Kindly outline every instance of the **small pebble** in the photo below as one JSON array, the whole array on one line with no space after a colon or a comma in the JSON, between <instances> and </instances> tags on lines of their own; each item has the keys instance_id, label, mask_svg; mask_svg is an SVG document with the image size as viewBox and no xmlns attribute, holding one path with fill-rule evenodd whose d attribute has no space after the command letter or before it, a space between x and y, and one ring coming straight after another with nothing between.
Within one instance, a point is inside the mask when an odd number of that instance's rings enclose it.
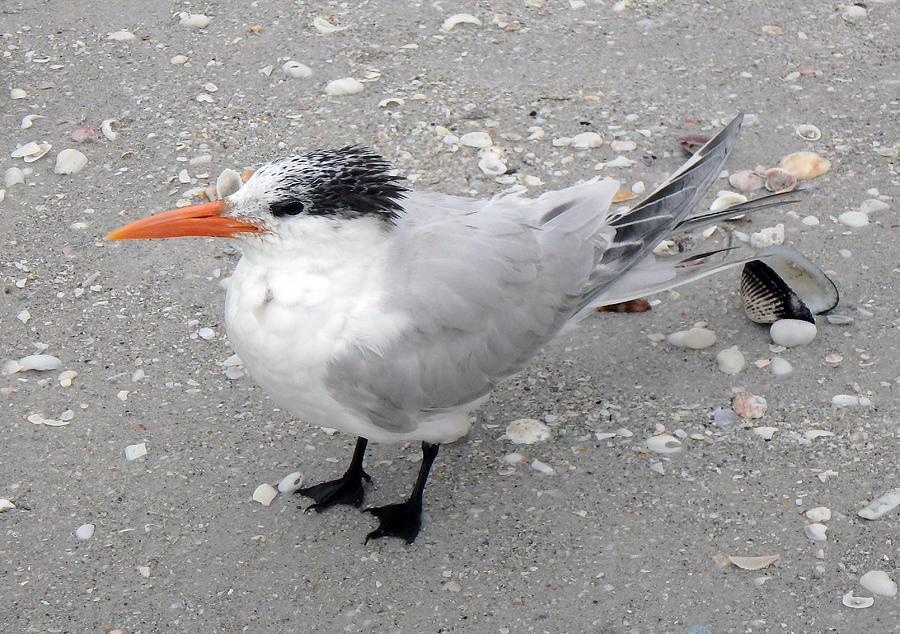
<instances>
[{"instance_id":1,"label":"small pebble","mask_svg":"<svg viewBox=\"0 0 900 634\"><path fill-rule=\"evenodd\" d=\"M537 459L534 459L531 464L532 468L546 475L550 475L554 474L554 469L549 465Z\"/></svg>"},{"instance_id":2,"label":"small pebble","mask_svg":"<svg viewBox=\"0 0 900 634\"><path fill-rule=\"evenodd\" d=\"M772 358L769 368L772 374L778 376L789 376L793 371L793 367L791 363L781 357L776 357Z\"/></svg>"},{"instance_id":3,"label":"small pebble","mask_svg":"<svg viewBox=\"0 0 900 634\"><path fill-rule=\"evenodd\" d=\"M702 349L707 348L715 344L716 340L716 336L714 332L705 328L697 328L695 327L688 330L675 332L668 335L667 340L673 346L692 349Z\"/></svg>"},{"instance_id":4,"label":"small pebble","mask_svg":"<svg viewBox=\"0 0 900 634\"><path fill-rule=\"evenodd\" d=\"M16 505L9 500L5 498L0 498L0 513L11 510L15 509Z\"/></svg>"},{"instance_id":5,"label":"small pebble","mask_svg":"<svg viewBox=\"0 0 900 634\"><path fill-rule=\"evenodd\" d=\"M866 226L869 222L869 218L867 214L861 211L847 211L842 213L838 217L838 221L842 224L849 227L856 228Z\"/></svg>"},{"instance_id":6,"label":"small pebble","mask_svg":"<svg viewBox=\"0 0 900 634\"><path fill-rule=\"evenodd\" d=\"M780 319L773 323L770 328L770 336L773 342L779 345L790 347L805 345L811 342L815 337L817 333L817 329L815 324L803 320L791 319Z\"/></svg>"},{"instance_id":7,"label":"small pebble","mask_svg":"<svg viewBox=\"0 0 900 634\"><path fill-rule=\"evenodd\" d=\"M837 407L867 407L872 405L872 401L869 398L861 396L846 394L837 394L832 397L831 402Z\"/></svg>"},{"instance_id":8,"label":"small pebble","mask_svg":"<svg viewBox=\"0 0 900 634\"><path fill-rule=\"evenodd\" d=\"M126 446L124 450L125 459L130 462L147 454L147 450L145 442L132 445Z\"/></svg>"},{"instance_id":9,"label":"small pebble","mask_svg":"<svg viewBox=\"0 0 900 634\"><path fill-rule=\"evenodd\" d=\"M867 215L869 215L876 212L885 210L889 208L889 204L877 199L867 199L861 203L859 211Z\"/></svg>"},{"instance_id":10,"label":"small pebble","mask_svg":"<svg viewBox=\"0 0 900 634\"><path fill-rule=\"evenodd\" d=\"M199 337L205 340L210 340L215 336L215 332L212 328L206 327L198 329L197 333Z\"/></svg>"},{"instance_id":11,"label":"small pebble","mask_svg":"<svg viewBox=\"0 0 900 634\"><path fill-rule=\"evenodd\" d=\"M832 516L831 511L828 507L823 507L815 507L807 510L805 514L807 518L814 522L822 522L830 520Z\"/></svg>"},{"instance_id":12,"label":"small pebble","mask_svg":"<svg viewBox=\"0 0 900 634\"><path fill-rule=\"evenodd\" d=\"M821 223L817 217L809 215L802 218L801 222L806 226L817 226Z\"/></svg>"},{"instance_id":13,"label":"small pebble","mask_svg":"<svg viewBox=\"0 0 900 634\"><path fill-rule=\"evenodd\" d=\"M357 94L363 91L365 87L364 84L355 78L348 77L329 81L325 87L325 94L332 96L340 96Z\"/></svg>"}]
</instances>

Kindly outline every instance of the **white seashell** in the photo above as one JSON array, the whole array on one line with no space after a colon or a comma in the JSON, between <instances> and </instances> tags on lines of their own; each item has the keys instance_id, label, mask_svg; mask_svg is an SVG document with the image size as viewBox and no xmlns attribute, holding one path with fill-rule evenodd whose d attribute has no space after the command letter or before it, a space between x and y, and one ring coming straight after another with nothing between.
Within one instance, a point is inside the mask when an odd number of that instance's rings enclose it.
<instances>
[{"instance_id":1,"label":"white seashell","mask_svg":"<svg viewBox=\"0 0 900 634\"><path fill-rule=\"evenodd\" d=\"M59 374L58 379L59 383L61 387L70 387L72 383L72 380L78 376L78 372L73 370L65 370Z\"/></svg>"},{"instance_id":2,"label":"white seashell","mask_svg":"<svg viewBox=\"0 0 900 634\"><path fill-rule=\"evenodd\" d=\"M33 114L28 114L23 117L20 125L21 129L28 129L33 126L34 119L45 118L41 115Z\"/></svg>"},{"instance_id":3,"label":"white seashell","mask_svg":"<svg viewBox=\"0 0 900 634\"><path fill-rule=\"evenodd\" d=\"M284 73L293 78L306 78L312 76L313 72L311 68L299 62L291 60L284 63L281 68Z\"/></svg>"},{"instance_id":4,"label":"white seashell","mask_svg":"<svg viewBox=\"0 0 900 634\"><path fill-rule=\"evenodd\" d=\"M113 32L107 34L107 39L110 40L122 42L125 41L129 41L135 39L135 35L131 32L123 29Z\"/></svg>"},{"instance_id":5,"label":"white seashell","mask_svg":"<svg viewBox=\"0 0 900 634\"><path fill-rule=\"evenodd\" d=\"M519 419L512 422L507 426L506 433L506 438L515 444L534 444L546 440L551 437L551 432L549 427L542 422L535 419Z\"/></svg>"},{"instance_id":6,"label":"white seashell","mask_svg":"<svg viewBox=\"0 0 900 634\"><path fill-rule=\"evenodd\" d=\"M44 354L27 355L17 361L21 371L33 370L40 371L45 371L56 370L62 367L62 362L55 356Z\"/></svg>"},{"instance_id":7,"label":"white seashell","mask_svg":"<svg viewBox=\"0 0 900 634\"><path fill-rule=\"evenodd\" d=\"M852 590L843 595L842 600L843 605L850 608L859 609L871 607L874 603L874 598L870 597L858 597L853 595L853 591Z\"/></svg>"},{"instance_id":8,"label":"white seashell","mask_svg":"<svg viewBox=\"0 0 900 634\"><path fill-rule=\"evenodd\" d=\"M17 319L24 324L27 324L31 317L30 312L26 309L21 310L16 316Z\"/></svg>"},{"instance_id":9,"label":"white seashell","mask_svg":"<svg viewBox=\"0 0 900 634\"><path fill-rule=\"evenodd\" d=\"M18 145L10 154L11 158L23 158L41 151L41 146L36 142L32 141L22 145Z\"/></svg>"},{"instance_id":10,"label":"white seashell","mask_svg":"<svg viewBox=\"0 0 900 634\"><path fill-rule=\"evenodd\" d=\"M842 224L854 228L863 227L869 223L869 219L867 214L861 211L848 211L841 213L838 217L838 221Z\"/></svg>"},{"instance_id":11,"label":"white seashell","mask_svg":"<svg viewBox=\"0 0 900 634\"><path fill-rule=\"evenodd\" d=\"M637 144L632 140L613 140L610 145L612 150L619 152L633 151L637 148Z\"/></svg>"},{"instance_id":12,"label":"white seashell","mask_svg":"<svg viewBox=\"0 0 900 634\"><path fill-rule=\"evenodd\" d=\"M201 14L190 14L186 12L179 13L180 20L180 24L191 27L201 29L207 27L211 20L208 16Z\"/></svg>"},{"instance_id":13,"label":"white seashell","mask_svg":"<svg viewBox=\"0 0 900 634\"><path fill-rule=\"evenodd\" d=\"M52 144L48 143L41 143L38 147L38 151L30 154L23 157L23 160L27 163L31 163L37 161L48 153L52 147Z\"/></svg>"},{"instance_id":14,"label":"white seashell","mask_svg":"<svg viewBox=\"0 0 900 634\"><path fill-rule=\"evenodd\" d=\"M875 212L887 210L890 206L886 202L876 199L865 199L860 205L860 211L865 214L869 215Z\"/></svg>"},{"instance_id":15,"label":"white seashell","mask_svg":"<svg viewBox=\"0 0 900 634\"><path fill-rule=\"evenodd\" d=\"M87 157L79 151L74 149L65 149L58 153L54 170L55 174L73 174L82 170L87 164Z\"/></svg>"},{"instance_id":16,"label":"white seashell","mask_svg":"<svg viewBox=\"0 0 900 634\"><path fill-rule=\"evenodd\" d=\"M6 170L4 181L6 187L10 189L13 185L25 183L25 176L23 171L17 167L12 167Z\"/></svg>"},{"instance_id":17,"label":"white seashell","mask_svg":"<svg viewBox=\"0 0 900 634\"><path fill-rule=\"evenodd\" d=\"M828 507L819 506L810 509L805 512L806 517L814 522L822 522L830 520L832 516L831 511Z\"/></svg>"},{"instance_id":18,"label":"white seashell","mask_svg":"<svg viewBox=\"0 0 900 634\"><path fill-rule=\"evenodd\" d=\"M27 98L27 93L24 89L18 88L14 88L10 90L10 100L16 100L23 99Z\"/></svg>"},{"instance_id":19,"label":"white seashell","mask_svg":"<svg viewBox=\"0 0 900 634\"><path fill-rule=\"evenodd\" d=\"M398 106L402 106L405 102L405 98L390 97L382 100L378 102L378 107L383 108L394 105Z\"/></svg>"},{"instance_id":20,"label":"white seashell","mask_svg":"<svg viewBox=\"0 0 900 634\"><path fill-rule=\"evenodd\" d=\"M325 87L325 94L332 96L340 96L358 94L364 90L364 86L358 79L347 77L328 82Z\"/></svg>"},{"instance_id":21,"label":"white seashell","mask_svg":"<svg viewBox=\"0 0 900 634\"><path fill-rule=\"evenodd\" d=\"M742 569L749 570L759 570L767 567L779 559L779 555L771 555L769 556L728 556L730 563Z\"/></svg>"},{"instance_id":22,"label":"white seashell","mask_svg":"<svg viewBox=\"0 0 900 634\"><path fill-rule=\"evenodd\" d=\"M859 516L869 520L875 520L880 518L889 512L900 506L900 488L896 488L870 502L867 506L857 512Z\"/></svg>"},{"instance_id":23,"label":"white seashell","mask_svg":"<svg viewBox=\"0 0 900 634\"><path fill-rule=\"evenodd\" d=\"M821 221L815 216L810 215L803 217L801 221L803 225L808 226L819 226Z\"/></svg>"},{"instance_id":24,"label":"white seashell","mask_svg":"<svg viewBox=\"0 0 900 634\"><path fill-rule=\"evenodd\" d=\"M507 165L494 153L489 151L484 153L478 164L479 169L486 175L497 176L503 174L507 171Z\"/></svg>"},{"instance_id":25,"label":"white seashell","mask_svg":"<svg viewBox=\"0 0 900 634\"><path fill-rule=\"evenodd\" d=\"M649 450L655 453L662 454L667 454L676 453L682 450L682 443L676 438L667 434L660 434L651 437L646 440L646 445Z\"/></svg>"},{"instance_id":26,"label":"white seashell","mask_svg":"<svg viewBox=\"0 0 900 634\"><path fill-rule=\"evenodd\" d=\"M264 506L268 507L278 494L278 492L270 483L262 483L253 491L252 500L258 502Z\"/></svg>"},{"instance_id":27,"label":"white seashell","mask_svg":"<svg viewBox=\"0 0 900 634\"><path fill-rule=\"evenodd\" d=\"M567 147L571 145L572 138L568 137L560 137L552 140L553 147Z\"/></svg>"},{"instance_id":28,"label":"white seashell","mask_svg":"<svg viewBox=\"0 0 900 634\"><path fill-rule=\"evenodd\" d=\"M70 420L64 420L44 419L42 422L45 426L56 427L66 426L70 424Z\"/></svg>"},{"instance_id":29,"label":"white seashell","mask_svg":"<svg viewBox=\"0 0 900 634\"><path fill-rule=\"evenodd\" d=\"M796 189L798 177L786 169L779 167L766 170L765 175L765 187L770 191L780 193L792 191Z\"/></svg>"},{"instance_id":30,"label":"white seashell","mask_svg":"<svg viewBox=\"0 0 900 634\"><path fill-rule=\"evenodd\" d=\"M795 132L803 139L809 141L815 141L820 139L822 135L820 130L816 126L809 124L800 124L795 127Z\"/></svg>"},{"instance_id":31,"label":"white seashell","mask_svg":"<svg viewBox=\"0 0 900 634\"><path fill-rule=\"evenodd\" d=\"M539 140L544 138L545 134L544 130L539 126L532 126L526 129L528 133L529 131L529 136L524 140L528 141L535 140Z\"/></svg>"},{"instance_id":32,"label":"white seashell","mask_svg":"<svg viewBox=\"0 0 900 634\"><path fill-rule=\"evenodd\" d=\"M343 31L350 27L344 26L337 26L332 24L322 17L317 16L313 21L313 27L319 32L323 34L331 34Z\"/></svg>"},{"instance_id":33,"label":"white seashell","mask_svg":"<svg viewBox=\"0 0 900 634\"><path fill-rule=\"evenodd\" d=\"M470 14L462 13L458 13L450 16L444 20L441 26L441 30L448 32L458 25L461 24L472 24L478 26L483 25L480 19Z\"/></svg>"},{"instance_id":34,"label":"white seashell","mask_svg":"<svg viewBox=\"0 0 900 634\"><path fill-rule=\"evenodd\" d=\"M745 192L755 191L764 188L765 182L763 177L751 170L740 170L729 175L729 184L740 191Z\"/></svg>"},{"instance_id":35,"label":"white seashell","mask_svg":"<svg viewBox=\"0 0 900 634\"><path fill-rule=\"evenodd\" d=\"M86 540L90 539L94 535L95 529L95 525L91 524L83 524L74 531L74 535L79 539Z\"/></svg>"},{"instance_id":36,"label":"white seashell","mask_svg":"<svg viewBox=\"0 0 900 634\"><path fill-rule=\"evenodd\" d=\"M785 225L780 223L773 227L767 227L750 235L750 246L757 249L763 249L775 245L780 245L784 243L785 237Z\"/></svg>"},{"instance_id":37,"label":"white seashell","mask_svg":"<svg viewBox=\"0 0 900 634\"><path fill-rule=\"evenodd\" d=\"M613 438L617 435L615 432L595 432L595 436L598 441L607 440Z\"/></svg>"},{"instance_id":38,"label":"white seashell","mask_svg":"<svg viewBox=\"0 0 900 634\"><path fill-rule=\"evenodd\" d=\"M619 156L607 162L602 163L595 167L595 169L602 169L602 167L629 167L634 165L635 161L624 156Z\"/></svg>"},{"instance_id":39,"label":"white seashell","mask_svg":"<svg viewBox=\"0 0 900 634\"><path fill-rule=\"evenodd\" d=\"M215 335L215 331L211 328L207 327L203 327L197 331L197 335L202 339L207 340L211 340Z\"/></svg>"},{"instance_id":40,"label":"white seashell","mask_svg":"<svg viewBox=\"0 0 900 634\"><path fill-rule=\"evenodd\" d=\"M778 376L787 376L793 373L793 366L786 360L781 357L773 357L769 367L771 374Z\"/></svg>"},{"instance_id":41,"label":"white seashell","mask_svg":"<svg viewBox=\"0 0 900 634\"><path fill-rule=\"evenodd\" d=\"M227 168L218 175L215 186L218 199L222 199L234 193L240 189L242 185L240 174L235 170Z\"/></svg>"},{"instance_id":42,"label":"white seashell","mask_svg":"<svg viewBox=\"0 0 900 634\"><path fill-rule=\"evenodd\" d=\"M813 523L805 526L804 529L804 533L809 540L814 541L826 541L827 539L826 532L828 527L820 523Z\"/></svg>"},{"instance_id":43,"label":"white seashell","mask_svg":"<svg viewBox=\"0 0 900 634\"><path fill-rule=\"evenodd\" d=\"M676 347L695 349L701 349L709 347L715 344L716 340L716 336L714 332L708 329L695 327L688 330L672 333L666 337L667 342Z\"/></svg>"},{"instance_id":44,"label":"white seashell","mask_svg":"<svg viewBox=\"0 0 900 634\"><path fill-rule=\"evenodd\" d=\"M809 179L828 172L831 168L831 164L829 160L814 152L796 152L786 156L780 161L778 166L792 175L798 180Z\"/></svg>"},{"instance_id":45,"label":"white seashell","mask_svg":"<svg viewBox=\"0 0 900 634\"><path fill-rule=\"evenodd\" d=\"M479 131L473 131L462 135L459 139L459 143L466 146L476 148L484 148L492 146L493 142L490 136L487 132Z\"/></svg>"},{"instance_id":46,"label":"white seashell","mask_svg":"<svg viewBox=\"0 0 900 634\"><path fill-rule=\"evenodd\" d=\"M5 498L0 498L0 512L4 512L6 511L15 509L16 505L9 500Z\"/></svg>"},{"instance_id":47,"label":"white seashell","mask_svg":"<svg viewBox=\"0 0 900 634\"><path fill-rule=\"evenodd\" d=\"M734 205L743 203L748 201L746 196L732 192L726 191L720 191L711 204L709 210L714 212L726 209Z\"/></svg>"},{"instance_id":48,"label":"white seashell","mask_svg":"<svg viewBox=\"0 0 900 634\"><path fill-rule=\"evenodd\" d=\"M760 267L760 261L754 261L746 265L742 277L742 287L745 281L743 276L751 274L765 279L765 286L771 286L770 291L779 290L774 296L789 300L791 294L798 296L800 303L808 309L811 314L817 314L830 310L836 306L839 300L839 294L833 281L818 267L793 248L775 245L767 248L759 253L765 265ZM804 311L792 309L780 315L797 317ZM769 323L775 320L761 321L750 318L761 323ZM804 319L811 320L811 315L807 318L804 314Z\"/></svg>"},{"instance_id":49,"label":"white seashell","mask_svg":"<svg viewBox=\"0 0 900 634\"><path fill-rule=\"evenodd\" d=\"M300 488L303 483L303 475L299 472L294 472L287 475L278 483L277 488L280 493L292 493Z\"/></svg>"},{"instance_id":50,"label":"white seashell","mask_svg":"<svg viewBox=\"0 0 900 634\"><path fill-rule=\"evenodd\" d=\"M837 394L832 397L831 401L834 406L839 407L867 407L872 405L872 401L866 397L862 397L854 395L844 394Z\"/></svg>"},{"instance_id":51,"label":"white seashell","mask_svg":"<svg viewBox=\"0 0 900 634\"><path fill-rule=\"evenodd\" d=\"M599 147L603 144L603 139L601 135L595 132L583 132L570 138L569 145L576 149L589 149Z\"/></svg>"},{"instance_id":52,"label":"white seashell","mask_svg":"<svg viewBox=\"0 0 900 634\"><path fill-rule=\"evenodd\" d=\"M113 141L117 138L118 135L119 134L112 130L112 124L118 121L115 119L107 119L102 121L100 127L101 132L106 139Z\"/></svg>"},{"instance_id":53,"label":"white seashell","mask_svg":"<svg viewBox=\"0 0 900 634\"><path fill-rule=\"evenodd\" d=\"M778 431L778 428L773 427L769 426L761 426L752 429L752 432L765 440L771 440L776 432Z\"/></svg>"},{"instance_id":54,"label":"white seashell","mask_svg":"<svg viewBox=\"0 0 900 634\"><path fill-rule=\"evenodd\" d=\"M174 56L170 59L170 63L174 65L184 65L189 59L187 55L179 54Z\"/></svg>"},{"instance_id":55,"label":"white seashell","mask_svg":"<svg viewBox=\"0 0 900 634\"><path fill-rule=\"evenodd\" d=\"M742 370L745 364L745 359L743 355L736 345L720 351L716 357L717 364L720 371L730 375L736 375Z\"/></svg>"},{"instance_id":56,"label":"white seashell","mask_svg":"<svg viewBox=\"0 0 900 634\"><path fill-rule=\"evenodd\" d=\"M38 413L34 413L27 416L26 419L31 423L36 425L40 425L44 423L46 419L42 414Z\"/></svg>"},{"instance_id":57,"label":"white seashell","mask_svg":"<svg viewBox=\"0 0 900 634\"><path fill-rule=\"evenodd\" d=\"M787 347L791 347L805 345L811 342L815 337L817 333L816 325L807 321L798 319L780 319L774 322L770 328L770 337L774 343Z\"/></svg>"},{"instance_id":58,"label":"white seashell","mask_svg":"<svg viewBox=\"0 0 900 634\"><path fill-rule=\"evenodd\" d=\"M859 580L860 585L867 590L871 592L879 595L892 597L896 596L898 588L897 583L892 580L885 571L877 570L872 570L862 575Z\"/></svg>"},{"instance_id":59,"label":"white seashell","mask_svg":"<svg viewBox=\"0 0 900 634\"><path fill-rule=\"evenodd\" d=\"M125 447L124 454L126 460L131 461L141 457L147 454L146 443L139 443L131 445Z\"/></svg>"},{"instance_id":60,"label":"white seashell","mask_svg":"<svg viewBox=\"0 0 900 634\"><path fill-rule=\"evenodd\" d=\"M530 466L534 469L546 475L553 475L555 472L551 466L536 458L532 462Z\"/></svg>"},{"instance_id":61,"label":"white seashell","mask_svg":"<svg viewBox=\"0 0 900 634\"><path fill-rule=\"evenodd\" d=\"M853 23L861 19L866 18L868 14L866 9L864 6L860 6L856 4L852 4L844 7L840 17L846 22Z\"/></svg>"}]
</instances>

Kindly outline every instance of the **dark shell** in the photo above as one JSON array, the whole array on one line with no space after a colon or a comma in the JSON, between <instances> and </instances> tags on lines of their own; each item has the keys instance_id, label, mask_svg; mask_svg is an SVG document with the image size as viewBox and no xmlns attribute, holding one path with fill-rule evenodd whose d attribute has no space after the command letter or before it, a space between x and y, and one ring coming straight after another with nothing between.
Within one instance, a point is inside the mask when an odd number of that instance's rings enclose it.
<instances>
[{"instance_id":1,"label":"dark shell","mask_svg":"<svg viewBox=\"0 0 900 634\"><path fill-rule=\"evenodd\" d=\"M781 319L799 319L814 323L814 319L810 310L799 297L770 266L759 260L753 260L744 265L741 278L740 291L746 314L751 321L764 324L772 323Z\"/></svg>"}]
</instances>

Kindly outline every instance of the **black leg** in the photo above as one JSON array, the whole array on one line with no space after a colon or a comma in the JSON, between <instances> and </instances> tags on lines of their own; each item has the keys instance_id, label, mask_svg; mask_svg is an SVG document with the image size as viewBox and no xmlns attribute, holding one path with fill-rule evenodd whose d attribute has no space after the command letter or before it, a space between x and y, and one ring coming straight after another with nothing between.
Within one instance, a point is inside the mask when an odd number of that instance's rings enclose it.
<instances>
[{"instance_id":1,"label":"black leg","mask_svg":"<svg viewBox=\"0 0 900 634\"><path fill-rule=\"evenodd\" d=\"M422 461L416 482L409 498L405 502L379 507L365 509L366 512L370 512L378 518L380 522L379 526L367 535L365 541L388 536L404 539L408 545L415 540L420 530L423 494L426 482L432 465L438 454L439 444L433 444L422 441Z\"/></svg>"},{"instance_id":2,"label":"black leg","mask_svg":"<svg viewBox=\"0 0 900 634\"><path fill-rule=\"evenodd\" d=\"M315 503L307 507L306 511L315 510L319 512L335 504L345 504L355 506L360 506L363 500L364 494L362 480L371 481L370 477L363 469L363 460L368 440L362 437L358 437L350 465L342 477L338 479L299 489L298 493L306 497L314 498Z\"/></svg>"}]
</instances>

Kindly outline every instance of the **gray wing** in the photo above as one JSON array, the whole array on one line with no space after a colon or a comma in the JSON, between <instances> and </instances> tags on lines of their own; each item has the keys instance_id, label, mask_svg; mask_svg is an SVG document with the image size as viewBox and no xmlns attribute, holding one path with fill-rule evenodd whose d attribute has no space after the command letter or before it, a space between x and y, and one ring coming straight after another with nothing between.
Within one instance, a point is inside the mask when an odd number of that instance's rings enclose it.
<instances>
[{"instance_id":1,"label":"gray wing","mask_svg":"<svg viewBox=\"0 0 900 634\"><path fill-rule=\"evenodd\" d=\"M603 226L616 185L612 182L595 181L530 200L508 196L473 205L472 201L433 194L412 194L407 201L408 212L394 229L393 252L387 265L389 293L384 304L407 315L409 327L377 351L360 347L348 351L333 361L326 382L335 399L365 414L372 423L394 432L412 431L420 419L473 402L488 393L496 383L521 369L540 347L560 329L582 297L597 258L608 245Z\"/></svg>"}]
</instances>

